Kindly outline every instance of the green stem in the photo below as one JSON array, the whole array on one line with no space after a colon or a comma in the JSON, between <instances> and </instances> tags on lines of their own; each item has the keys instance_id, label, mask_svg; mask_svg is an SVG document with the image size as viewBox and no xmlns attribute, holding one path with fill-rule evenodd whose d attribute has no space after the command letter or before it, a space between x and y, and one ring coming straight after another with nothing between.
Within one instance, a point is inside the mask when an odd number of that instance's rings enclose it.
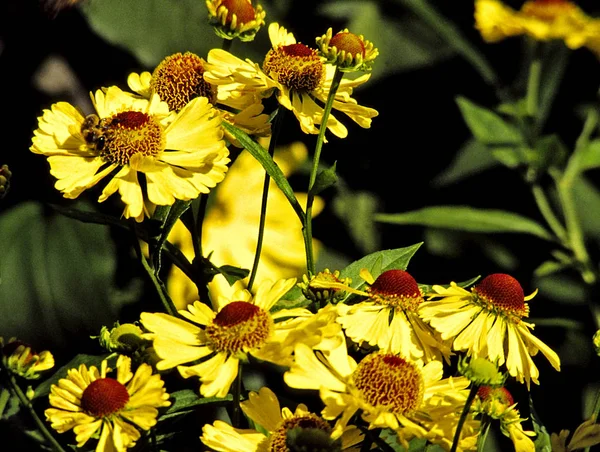
<instances>
[{"instance_id":1,"label":"green stem","mask_svg":"<svg viewBox=\"0 0 600 452\"><path fill-rule=\"evenodd\" d=\"M580 223L572 189L575 182L580 174L579 162L581 153L589 144L590 137L597 126L599 118L598 113L590 109L583 128L582 132L577 140L574 151L569 160L563 174L557 177L558 182L557 187L560 201L562 206L565 219L568 241L575 258L581 266L580 272L584 281L588 284L592 284L596 281L597 276L586 249L584 237Z\"/></svg>"},{"instance_id":2,"label":"green stem","mask_svg":"<svg viewBox=\"0 0 600 452\"><path fill-rule=\"evenodd\" d=\"M535 183L532 186L532 192L538 208L549 226L560 241L564 244L568 243L567 233L565 229L554 213L545 193L539 184Z\"/></svg>"},{"instance_id":3,"label":"green stem","mask_svg":"<svg viewBox=\"0 0 600 452\"><path fill-rule=\"evenodd\" d=\"M539 44L534 43L533 55L529 70L529 73L527 87L526 109L527 115L534 121L534 125L537 121L539 94L540 81L541 73L541 59L539 53Z\"/></svg>"},{"instance_id":4,"label":"green stem","mask_svg":"<svg viewBox=\"0 0 600 452\"><path fill-rule=\"evenodd\" d=\"M484 452L485 448L485 445L487 438L491 425L491 421L490 416L484 415L480 425L480 432L477 439L477 452Z\"/></svg>"},{"instance_id":5,"label":"green stem","mask_svg":"<svg viewBox=\"0 0 600 452\"><path fill-rule=\"evenodd\" d=\"M173 316L177 316L177 310L172 301L168 295L163 283L161 282L142 251L136 234L134 233L133 241L136 252L145 271L149 277L155 289L166 312Z\"/></svg>"},{"instance_id":6,"label":"green stem","mask_svg":"<svg viewBox=\"0 0 600 452\"><path fill-rule=\"evenodd\" d=\"M16 381L14 376L10 375L7 379L10 385L11 389L17 397L22 405L27 409L36 425L44 437L50 444L54 452L66 452L47 428L45 424L40 418L34 409L30 401L23 392Z\"/></svg>"},{"instance_id":7,"label":"green stem","mask_svg":"<svg viewBox=\"0 0 600 452\"><path fill-rule=\"evenodd\" d=\"M594 403L590 420L594 423L596 423L598 418L598 416L600 413L600 389L599 389L596 395ZM584 449L584 452L590 452L590 447L592 446L589 446Z\"/></svg>"},{"instance_id":8,"label":"green stem","mask_svg":"<svg viewBox=\"0 0 600 452\"><path fill-rule=\"evenodd\" d=\"M262 196L257 245L247 288L249 291L252 288L258 269L264 236L265 225L267 212L267 208L269 188L271 179L268 173L265 171ZM285 109L278 107L275 115L268 151L269 155L273 158L278 137L283 121L283 117Z\"/></svg>"},{"instance_id":9,"label":"green stem","mask_svg":"<svg viewBox=\"0 0 600 452\"><path fill-rule=\"evenodd\" d=\"M242 371L243 365L242 361L239 361L238 366L238 373L236 378L233 384L233 393L232 416L231 415L232 426L235 428L240 428L241 418L241 409L240 402L241 404L242 381Z\"/></svg>"},{"instance_id":10,"label":"green stem","mask_svg":"<svg viewBox=\"0 0 600 452\"><path fill-rule=\"evenodd\" d=\"M316 180L322 146L323 146L328 119L331 111L337 90L343 77L343 72L336 68L326 103L324 107L322 118L315 148L309 182L306 208L305 221L303 229L306 253L307 271L309 275L315 275L315 265L313 252L312 235L312 208L315 196L312 190Z\"/></svg>"},{"instance_id":11,"label":"green stem","mask_svg":"<svg viewBox=\"0 0 600 452\"><path fill-rule=\"evenodd\" d=\"M10 397L10 393L8 389L4 388L3 387L0 393L0 418L2 418L7 403Z\"/></svg>"},{"instance_id":12,"label":"green stem","mask_svg":"<svg viewBox=\"0 0 600 452\"><path fill-rule=\"evenodd\" d=\"M464 406L460 417L458 422L450 452L456 452L458 445L460 441L460 436L462 428L470 412L470 409L480 385L472 384L470 391Z\"/></svg>"},{"instance_id":13,"label":"green stem","mask_svg":"<svg viewBox=\"0 0 600 452\"><path fill-rule=\"evenodd\" d=\"M208 200L208 195L203 195L201 194L198 199L198 205L197 212L190 211L191 230L194 254L194 258L193 262L194 266L194 276L192 279L196 286L198 293L199 300L206 303L209 299L209 295L208 288L204 272L204 264L202 244L202 233Z\"/></svg>"}]
</instances>

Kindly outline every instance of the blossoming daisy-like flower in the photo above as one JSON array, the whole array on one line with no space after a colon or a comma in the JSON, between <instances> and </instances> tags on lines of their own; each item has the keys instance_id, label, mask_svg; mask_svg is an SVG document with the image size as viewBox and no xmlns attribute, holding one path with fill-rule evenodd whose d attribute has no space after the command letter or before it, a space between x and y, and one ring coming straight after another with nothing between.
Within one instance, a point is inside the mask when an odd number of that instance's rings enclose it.
<instances>
[{"instance_id":1,"label":"blossoming daisy-like flower","mask_svg":"<svg viewBox=\"0 0 600 452\"><path fill-rule=\"evenodd\" d=\"M555 369L560 371L560 360L557 354L530 332L535 326L522 320L529 316L529 307L527 303L535 294L525 297L522 287L516 279L507 274L497 273L486 277L469 292L453 283L447 288L434 284L430 297L441 300L423 303L419 309L421 317L439 331L443 340L453 340L453 349L465 351L468 356L483 357L501 365L506 364L509 374L521 382L525 381L529 389L530 381L538 384L539 372L531 357L541 351Z\"/></svg>"},{"instance_id":2,"label":"blossoming daisy-like flower","mask_svg":"<svg viewBox=\"0 0 600 452\"><path fill-rule=\"evenodd\" d=\"M304 133L318 134L323 112L323 107L328 97L336 67L325 63L325 58L319 56L317 51L301 43L297 43L295 37L284 28L272 22L269 27L269 36L273 47L267 54L261 67L248 59L244 61L221 49L212 49L208 54L208 65L204 77L209 82L219 86L219 100L248 95L269 96L275 89L278 101L285 108L292 111L298 120ZM351 96L354 88L364 83L370 78L370 74L365 74L352 80L342 79L334 100L333 109L345 113L361 127L369 128L373 117L378 115L377 110L359 105ZM347 128L334 116L330 115L326 127L335 135L342 138L347 137Z\"/></svg>"},{"instance_id":3,"label":"blossoming daisy-like flower","mask_svg":"<svg viewBox=\"0 0 600 452\"><path fill-rule=\"evenodd\" d=\"M500 429L503 434L511 439L514 445L516 452L534 452L536 448L534 443L530 437L537 435L532 431L525 431L521 423L525 420L520 418L520 414L516 407L513 397L507 389L503 387L494 388L486 386L482 386L478 390L472 409L473 412L483 414L493 419L500 421Z\"/></svg>"},{"instance_id":4,"label":"blossoming daisy-like flower","mask_svg":"<svg viewBox=\"0 0 600 452\"><path fill-rule=\"evenodd\" d=\"M141 221L155 205L172 205L176 199L185 200L195 199L200 193L206 193L224 178L229 160L218 117L206 98L197 98L190 102L177 114L170 114L169 107L156 96L146 99L135 97L113 86L106 89L98 90L92 98L96 113L85 117L78 109L66 102L55 103L38 118L39 128L34 132L32 152L47 156L51 174L57 178L56 187L65 197L73 199L105 178L110 178L99 198L100 203L118 191L125 206L123 216Z\"/></svg>"},{"instance_id":5,"label":"blossoming daisy-like flower","mask_svg":"<svg viewBox=\"0 0 600 452\"><path fill-rule=\"evenodd\" d=\"M237 429L222 421L217 421L212 424L207 424L203 427L201 439L204 444L216 451L225 452L256 452L263 451L284 452L289 451L286 442L288 432L294 428L311 429L314 437L315 430L325 433L323 441L333 443L338 437L332 438L333 430L328 421L309 411L306 405L300 403L293 412L287 407L281 408L276 394L267 387L262 387L258 393L250 392L248 400L240 403L241 408L248 418L261 427L263 433L253 429ZM340 449L335 449L344 451L359 450L353 447L361 442L363 436L355 426L347 426L339 436Z\"/></svg>"},{"instance_id":6,"label":"blossoming daisy-like flower","mask_svg":"<svg viewBox=\"0 0 600 452\"><path fill-rule=\"evenodd\" d=\"M325 420L337 420L334 428L335 434L343 430L353 416L360 410L361 417L368 423L370 428L391 428L396 432L402 445L408 449L408 441L414 438L425 438L434 443L450 448L458 419L467 397L469 381L463 377L442 379L443 367L441 361L433 361L424 365L403 358L395 354L379 352L369 354L358 363L348 355L345 344L327 353L314 352L306 344L297 344L295 351L295 362L284 375L284 380L291 388L319 390L325 406L321 414ZM474 445L478 422L469 416L461 432L459 450L469 449Z\"/></svg>"},{"instance_id":7,"label":"blossoming daisy-like flower","mask_svg":"<svg viewBox=\"0 0 600 452\"><path fill-rule=\"evenodd\" d=\"M518 11L512 9L499 0L475 0L475 17L476 27L487 42L496 42L512 36L523 35L528 35L539 41L563 40L569 48L574 49L582 47L587 47L600 56L600 20L589 17L575 3L568 0L527 0Z\"/></svg>"},{"instance_id":8,"label":"blossoming daisy-like flower","mask_svg":"<svg viewBox=\"0 0 600 452\"><path fill-rule=\"evenodd\" d=\"M199 301L178 312L187 320L161 313L141 313L141 321L144 327L151 332L144 336L153 341L154 350L160 359L156 366L159 371L176 367L184 378L195 376L201 379L200 393L206 397L225 397L238 373L238 365L250 355L258 359L284 365L288 363L291 357L282 355L278 345L289 331L289 323L298 321L312 314L306 309L283 309L271 314L270 310L281 297L295 285L297 279L291 278L275 282L263 281L258 287L254 297L248 290L238 290L229 297L220 297L213 304L213 309ZM200 359L204 360L198 364L184 365Z\"/></svg>"},{"instance_id":9,"label":"blossoming daisy-like flower","mask_svg":"<svg viewBox=\"0 0 600 452\"><path fill-rule=\"evenodd\" d=\"M246 151L242 151L230 168L225 179L213 194L203 223L202 244L203 251L217 267L231 265L247 269L252 268L257 246L257 235L260 219L260 206L264 180L264 171L259 162ZM279 188L271 181L265 225L265 232L260 261L254 282L301 276L306 264L302 225L289 203ZM194 283L178 268L173 266L167 280L167 287L174 304L181 309L198 299L198 291ZM294 142L287 146L277 147L274 159L286 177L294 173L308 157L308 150L302 142ZM194 248L190 232L181 222L177 222L169 235L169 241L179 248L190 261L194 258ZM323 198L316 197L313 209L315 217L324 208ZM313 248L317 256L322 244L313 238ZM295 192L296 196L301 204L306 202L306 194ZM220 278L215 278L214 291L218 294L217 285L221 285Z\"/></svg>"},{"instance_id":10,"label":"blossoming daisy-like flower","mask_svg":"<svg viewBox=\"0 0 600 452\"><path fill-rule=\"evenodd\" d=\"M367 283L366 292L353 290L354 293L361 293L367 297L364 301L353 304L341 303L337 305L340 314L337 321L342 325L347 336L360 345L364 342L386 351L427 362L444 358L449 359L450 347L440 339L439 334L419 317L418 308L424 301L422 292L411 274L401 269L386 270L375 280L367 269L363 269L360 274ZM327 282L323 282L321 286L327 286Z\"/></svg>"},{"instance_id":11,"label":"blossoming daisy-like flower","mask_svg":"<svg viewBox=\"0 0 600 452\"><path fill-rule=\"evenodd\" d=\"M253 6L251 0L206 0L209 22L214 28L216 35L225 39L231 39L238 38L242 41L252 41L259 30L265 23L265 12L260 4Z\"/></svg>"},{"instance_id":12,"label":"blossoming daisy-like flower","mask_svg":"<svg viewBox=\"0 0 600 452\"><path fill-rule=\"evenodd\" d=\"M10 338L6 344L1 336L0 339L0 354L2 359L2 363L7 370L26 379L31 380L40 379L41 373L54 367L55 361L51 352L46 350L38 353L33 350L31 346L15 338Z\"/></svg>"},{"instance_id":13,"label":"blossoming daisy-like flower","mask_svg":"<svg viewBox=\"0 0 600 452\"><path fill-rule=\"evenodd\" d=\"M154 92L169 105L169 109L173 111L179 111L193 99L197 97L204 97L215 106L216 110L223 120L234 125L250 135L259 136L270 136L270 130L269 116L262 113L264 108L261 102L253 96L249 100L232 97L218 102L224 108L217 108L217 93L218 87L205 81L203 75L205 71L206 60L191 52L173 54L164 58L156 67L153 72L131 73L128 77L128 85L133 91L146 98L150 98ZM231 135L224 131L227 140L239 147L238 143Z\"/></svg>"},{"instance_id":14,"label":"blossoming daisy-like flower","mask_svg":"<svg viewBox=\"0 0 600 452\"><path fill-rule=\"evenodd\" d=\"M78 447L83 447L86 442L99 431L99 439L95 450L98 452L123 451L134 446L141 435L139 429L148 430L157 423L158 408L170 406L169 395L165 390L164 383L159 374L152 374L152 367L142 363L133 374L131 370L131 359L123 354L117 358L115 378L107 376L112 371L108 367L107 361L103 359L100 371L94 366L88 367L83 363L78 368L69 370L66 378L60 379L57 384L51 386L49 400L52 407L45 410L46 418L54 429L60 433L73 429Z\"/></svg>"}]
</instances>

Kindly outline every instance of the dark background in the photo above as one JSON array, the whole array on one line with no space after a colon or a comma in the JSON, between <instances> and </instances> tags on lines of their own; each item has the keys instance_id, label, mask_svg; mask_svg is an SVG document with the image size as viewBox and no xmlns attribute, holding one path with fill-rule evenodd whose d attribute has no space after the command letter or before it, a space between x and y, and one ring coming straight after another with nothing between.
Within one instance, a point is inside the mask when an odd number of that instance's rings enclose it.
<instances>
[{"instance_id":1,"label":"dark background","mask_svg":"<svg viewBox=\"0 0 600 452\"><path fill-rule=\"evenodd\" d=\"M324 161L331 164L336 161L339 174L352 189L372 192L380 198L380 212L401 212L438 204L468 204L476 207L505 209L542 220L522 176L503 167L496 167L452 185L437 188L430 182L447 167L470 134L453 99L459 94L482 105L493 106L497 101L494 89L486 84L466 60L453 56L429 66L388 75L357 90L358 103L376 108L380 113L368 131L349 124L349 136L346 140L331 139L323 154ZM27 201L67 205L67 201L54 189L46 158L30 153L31 138L42 110L61 98L38 89L33 77L50 54L62 56L72 68L85 93L110 84L122 85L127 73L140 70L140 62L126 50L108 43L93 32L78 8L67 8L54 16L33 0L1 0L0 5L0 82L3 115L0 137L0 164L8 164L13 174L11 192L0 203L0 213ZM536 334L560 353L564 363L562 372L556 373L541 356L534 359L540 370L542 385L532 387L532 398L549 432L557 432L563 428L574 429L584 418L582 387L597 380L598 370L597 358L588 346L588 357L568 357L569 350L562 348L567 332L563 329L542 327L535 329ZM595 102L600 72L598 61L591 52L583 49L573 52L546 126L546 130L558 130L567 145L572 145L581 130L581 118L573 112L579 104ZM409 270L420 283L459 281L504 270L486 254L478 235L459 235L462 250L458 256L436 254L424 247L412 259ZM522 55L518 39L490 45L483 43L473 25L473 4L469 1L451 1L434 5L447 17L484 53L508 87L519 73L515 55ZM516 251L518 265L510 271L521 282L527 295L534 290L531 274L553 248L541 240L506 234L498 237L507 249ZM331 208L315 219L314 232L328 247L352 260L363 256ZM293 2L286 25L303 42L309 42L316 33L330 26L343 27L316 15L318 1ZM564 306L540 295L531 304L532 317L566 317L578 320L583 326L582 336L590 338L596 329L586 305ZM377 224L381 249L404 247L425 240L424 228ZM53 348L59 362L75 350L90 352L95 345L88 330L68 331L68 341L53 345L53 337L34 336L36 345ZM119 258L119 278L140 275L127 253ZM399 2L380 2L386 14L392 16L407 13ZM288 121L281 136L291 140L301 138L296 125ZM578 2L587 11L593 12L594 2ZM116 243L123 238L118 231L112 231ZM516 394L524 395L523 386L513 388ZM528 413L526 402L520 402L521 412ZM10 311L11 305L0 306L0 312ZM597 297L597 291L592 287L588 296ZM598 249L591 248L594 257L598 262ZM124 316L137 312L134 305Z\"/></svg>"}]
</instances>

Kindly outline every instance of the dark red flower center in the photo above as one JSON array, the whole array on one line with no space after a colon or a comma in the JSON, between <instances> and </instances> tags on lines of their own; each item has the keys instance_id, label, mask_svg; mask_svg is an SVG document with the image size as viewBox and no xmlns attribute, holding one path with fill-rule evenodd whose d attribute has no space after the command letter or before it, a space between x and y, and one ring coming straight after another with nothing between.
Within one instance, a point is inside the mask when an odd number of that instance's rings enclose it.
<instances>
[{"instance_id":1,"label":"dark red flower center","mask_svg":"<svg viewBox=\"0 0 600 452\"><path fill-rule=\"evenodd\" d=\"M498 400L507 406L510 406L514 404L514 400L510 392L504 387L494 388L487 386L481 386L477 392L478 397L483 401L494 399Z\"/></svg>"},{"instance_id":2,"label":"dark red flower center","mask_svg":"<svg viewBox=\"0 0 600 452\"><path fill-rule=\"evenodd\" d=\"M363 41L356 35L352 33L348 32L342 32L337 34L332 38L330 42L330 46L335 46L339 52L344 51L354 56L357 55L365 56L365 49Z\"/></svg>"},{"instance_id":3,"label":"dark red flower center","mask_svg":"<svg viewBox=\"0 0 600 452\"><path fill-rule=\"evenodd\" d=\"M260 309L259 307L250 303L241 301L234 301L225 306L215 317L214 322L216 324L223 327L230 327L246 321L252 318Z\"/></svg>"},{"instance_id":4,"label":"dark red flower center","mask_svg":"<svg viewBox=\"0 0 600 452\"><path fill-rule=\"evenodd\" d=\"M473 292L495 307L505 311L514 312L521 312L525 309L524 294L523 290L519 282L513 277L507 274L497 273L488 276L473 288Z\"/></svg>"},{"instance_id":5,"label":"dark red flower center","mask_svg":"<svg viewBox=\"0 0 600 452\"><path fill-rule=\"evenodd\" d=\"M108 416L117 412L125 406L129 399L129 394L126 387L115 379L109 378L101 378L92 382L84 391L81 398L81 406L84 411L95 417L103 417Z\"/></svg>"},{"instance_id":6,"label":"dark red flower center","mask_svg":"<svg viewBox=\"0 0 600 452\"><path fill-rule=\"evenodd\" d=\"M228 12L226 19L228 23L232 21L233 14L235 14L237 19L237 23L242 25L250 22L255 19L255 11L250 1L248 0L223 0L221 4L227 8Z\"/></svg>"}]
</instances>

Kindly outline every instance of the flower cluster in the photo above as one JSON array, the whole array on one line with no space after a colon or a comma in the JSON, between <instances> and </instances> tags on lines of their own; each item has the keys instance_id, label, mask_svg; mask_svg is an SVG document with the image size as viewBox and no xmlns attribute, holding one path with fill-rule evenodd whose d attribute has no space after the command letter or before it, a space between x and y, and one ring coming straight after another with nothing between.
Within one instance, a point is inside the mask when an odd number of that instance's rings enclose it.
<instances>
[{"instance_id":1,"label":"flower cluster","mask_svg":"<svg viewBox=\"0 0 600 452\"><path fill-rule=\"evenodd\" d=\"M376 251L346 266L318 271L314 258L323 247L312 235L312 218L325 210L326 200L316 195L337 181L334 169L319 168L321 147L329 139L345 139L350 133L345 123L368 129L379 112L356 101L353 91L368 82L379 52L373 43L345 28L334 34L332 27L315 39L315 47L303 43L275 21L266 28L271 45L260 63L230 53L231 40L252 41L265 24L266 12L251 0L207 0L208 21L225 45L202 56L186 50L165 56L153 69L128 74L124 86L102 87L90 94L94 111L88 114L66 102L55 102L39 116L30 151L45 156L57 190L70 200L91 192L100 204L118 192L108 224L127 227L135 237L131 245L162 306L144 305L133 320L102 328L96 337L105 355L79 357L21 400L37 416L29 401L46 400L45 423L59 435L45 429L45 438L57 451L71 429L76 447L94 447L97 452L161 449L178 431L170 422L198 409L204 417L193 434L198 446L220 451L372 450L376 447L410 450L420 442L455 451L481 450L493 420L518 451L534 451L534 432L527 427L507 386L511 383L528 391L542 379L536 363L541 354L555 371L561 371L560 355L533 333L529 303L538 291L526 296L520 281L507 273L494 273L463 283L420 284L407 269L411 254L408 249ZM567 0L530 0L517 12L495 0L475 0L475 23L486 42L526 33L539 41L562 39L571 49L585 46L600 54L600 26ZM1 346L0 376L9 382L7 391L21 396L17 379L34 380L55 365L51 352L35 353L31 347L14 339ZM312 155L303 142L277 143L287 111L301 132L317 140ZM307 190L292 188L291 175L303 176L302 163L311 165ZM100 222L107 216L78 212L79 219ZM5 170L0 186L8 188L9 171Z\"/></svg>"}]
</instances>

